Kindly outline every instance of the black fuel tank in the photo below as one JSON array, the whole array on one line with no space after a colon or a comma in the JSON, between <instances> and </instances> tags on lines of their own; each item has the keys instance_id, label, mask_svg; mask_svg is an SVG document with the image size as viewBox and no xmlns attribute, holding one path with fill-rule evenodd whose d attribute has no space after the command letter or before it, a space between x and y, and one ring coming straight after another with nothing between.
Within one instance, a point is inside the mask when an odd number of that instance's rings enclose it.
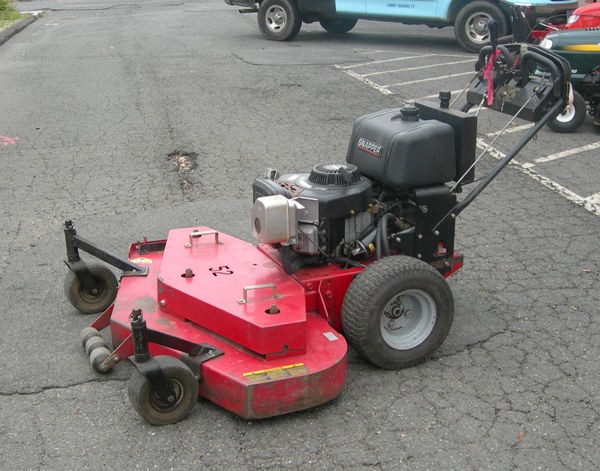
<instances>
[{"instance_id":1,"label":"black fuel tank","mask_svg":"<svg viewBox=\"0 0 600 471\"><path fill-rule=\"evenodd\" d=\"M419 120L419 110L413 106L401 109L388 109L360 117L355 122L346 159L346 162L356 164L361 173L387 186L397 189L407 189L449 182L455 177L456 169L454 134L452 126L437 120Z\"/></svg>"}]
</instances>

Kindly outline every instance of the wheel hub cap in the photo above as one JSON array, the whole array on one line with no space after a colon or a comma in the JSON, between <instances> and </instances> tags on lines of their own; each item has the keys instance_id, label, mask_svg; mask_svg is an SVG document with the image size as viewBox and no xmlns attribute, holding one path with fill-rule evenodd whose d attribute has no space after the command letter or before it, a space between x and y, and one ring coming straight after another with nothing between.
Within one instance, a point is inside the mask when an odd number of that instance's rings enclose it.
<instances>
[{"instance_id":1,"label":"wheel hub cap","mask_svg":"<svg viewBox=\"0 0 600 471\"><path fill-rule=\"evenodd\" d=\"M423 343L433 330L437 318L435 301L426 291L416 290L407 290L394 297L387 303L381 316L380 329L383 340L392 348L399 350L406 350L414 348Z\"/></svg>"},{"instance_id":2,"label":"wheel hub cap","mask_svg":"<svg viewBox=\"0 0 600 471\"><path fill-rule=\"evenodd\" d=\"M567 123L574 119L575 113L575 109L574 105L568 105L563 111L563 112L555 117L556 121L558 121L562 123Z\"/></svg>"},{"instance_id":3,"label":"wheel hub cap","mask_svg":"<svg viewBox=\"0 0 600 471\"><path fill-rule=\"evenodd\" d=\"M270 30L274 32L278 32L284 28L287 22L287 14L284 9L278 6L272 6L268 11L266 17L267 25Z\"/></svg>"},{"instance_id":4,"label":"wheel hub cap","mask_svg":"<svg viewBox=\"0 0 600 471\"><path fill-rule=\"evenodd\" d=\"M487 23L490 19L489 15L482 14L478 14L471 17L467 22L467 34L474 42L481 43L487 42L489 38L489 31Z\"/></svg>"}]
</instances>

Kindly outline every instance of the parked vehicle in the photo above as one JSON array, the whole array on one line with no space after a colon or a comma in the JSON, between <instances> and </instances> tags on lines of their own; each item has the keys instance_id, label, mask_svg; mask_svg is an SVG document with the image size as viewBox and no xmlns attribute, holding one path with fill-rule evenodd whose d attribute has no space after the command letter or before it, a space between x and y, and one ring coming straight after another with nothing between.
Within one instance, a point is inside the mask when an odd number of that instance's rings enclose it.
<instances>
[{"instance_id":1,"label":"parked vehicle","mask_svg":"<svg viewBox=\"0 0 600 471\"><path fill-rule=\"evenodd\" d=\"M564 29L574 29L591 28L600 26L600 3L591 3L576 9L568 18Z\"/></svg>"},{"instance_id":2,"label":"parked vehicle","mask_svg":"<svg viewBox=\"0 0 600 471\"><path fill-rule=\"evenodd\" d=\"M334 34L346 33L354 27L359 19L397 22L407 24L420 24L438 28L450 26L454 26L457 40L466 51L476 52L489 42L488 20L493 19L498 25L500 35L507 35L510 30L507 14L501 7L499 0L372 0L224 0L226 4L242 6L241 13L257 12L259 29L269 40L288 41L294 38L299 31L303 22L310 23L318 21L325 30ZM577 0L529 0L522 10L530 23L535 25L536 21L574 10L578 5ZM519 5L520 0L509 0Z\"/></svg>"},{"instance_id":3,"label":"parked vehicle","mask_svg":"<svg viewBox=\"0 0 600 471\"><path fill-rule=\"evenodd\" d=\"M548 34L539 45L567 59L571 67L571 82L573 90L573 103L568 105L562 113L548 123L549 127L556 132L574 132L584 121L587 112L594 117L594 124L600 125L600 27L592 28L560 31Z\"/></svg>"},{"instance_id":4,"label":"parked vehicle","mask_svg":"<svg viewBox=\"0 0 600 471\"><path fill-rule=\"evenodd\" d=\"M591 3L578 8L571 13L568 17L563 14L557 15L542 21L538 21L533 27L529 27L529 31L523 31L523 34L515 36L516 41L538 43L549 33L559 31L600 27L600 3ZM525 14L521 10L521 15L527 25L531 24L526 18ZM510 4L506 4L504 8L510 9ZM513 32L515 31L513 25ZM517 4L517 8L520 8Z\"/></svg>"},{"instance_id":5,"label":"parked vehicle","mask_svg":"<svg viewBox=\"0 0 600 471\"><path fill-rule=\"evenodd\" d=\"M525 7L520 6L506 0L501 0L502 8L508 12L512 32L511 36L503 38L501 42L524 42L533 43L550 50L568 61L571 68L571 76L572 96L564 110L547 124L555 132L567 133L574 132L584 121L587 113L594 117L594 124L600 124L600 3L589 4L577 9L561 24L555 16L554 22L538 23L532 26L525 13ZM541 75L545 72L540 70Z\"/></svg>"}]
</instances>

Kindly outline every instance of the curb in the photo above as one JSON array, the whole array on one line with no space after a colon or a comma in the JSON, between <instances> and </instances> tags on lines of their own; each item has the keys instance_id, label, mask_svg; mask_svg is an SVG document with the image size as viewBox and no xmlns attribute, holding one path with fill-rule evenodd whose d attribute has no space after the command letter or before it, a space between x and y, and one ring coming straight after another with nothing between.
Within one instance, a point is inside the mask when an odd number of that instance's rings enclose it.
<instances>
[{"instance_id":1,"label":"curb","mask_svg":"<svg viewBox=\"0 0 600 471\"><path fill-rule=\"evenodd\" d=\"M0 45L4 44L7 41L13 36L22 30L37 19L37 15L32 15L21 19L16 22L0 33Z\"/></svg>"}]
</instances>

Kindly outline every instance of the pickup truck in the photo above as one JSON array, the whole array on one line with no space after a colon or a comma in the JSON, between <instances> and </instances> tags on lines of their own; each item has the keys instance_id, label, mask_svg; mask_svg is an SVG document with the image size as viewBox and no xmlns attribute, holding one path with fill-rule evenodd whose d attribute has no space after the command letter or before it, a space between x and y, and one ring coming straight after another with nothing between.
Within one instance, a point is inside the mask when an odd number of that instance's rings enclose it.
<instances>
[{"instance_id":1,"label":"pickup truck","mask_svg":"<svg viewBox=\"0 0 600 471\"><path fill-rule=\"evenodd\" d=\"M500 0L224 0L226 4L242 6L241 13L257 12L259 29L269 39L279 41L288 41L294 38L299 31L303 22L310 23L318 21L325 30L334 34L340 34L350 31L360 19L397 22L407 24L421 24L437 28L454 26L457 41L467 51L476 52L489 41L488 20L493 18L498 26L499 35L504 36L510 32L508 17L509 13L501 4ZM578 6L577 0L502 0L518 5L526 12L530 25L556 15L564 15Z\"/></svg>"}]
</instances>

